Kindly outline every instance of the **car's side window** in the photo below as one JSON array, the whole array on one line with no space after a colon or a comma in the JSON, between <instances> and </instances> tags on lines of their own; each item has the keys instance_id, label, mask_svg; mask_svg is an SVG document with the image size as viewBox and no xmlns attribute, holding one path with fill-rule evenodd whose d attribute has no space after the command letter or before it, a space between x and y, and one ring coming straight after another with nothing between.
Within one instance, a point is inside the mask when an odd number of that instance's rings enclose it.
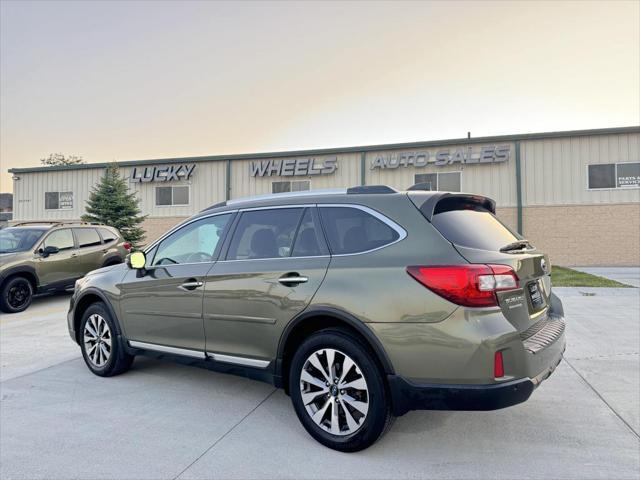
<instances>
[{"instance_id":1,"label":"car's side window","mask_svg":"<svg viewBox=\"0 0 640 480\"><path fill-rule=\"evenodd\" d=\"M188 224L170 235L159 244L156 250L152 264L153 266L177 264L210 262L214 259L214 254L232 214L224 214L201 219Z\"/></svg>"},{"instance_id":2,"label":"car's side window","mask_svg":"<svg viewBox=\"0 0 640 480\"><path fill-rule=\"evenodd\" d=\"M400 238L400 234L393 228L375 216L361 209L347 206L333 207L320 207L320 213L331 252L333 255L359 253L375 249L394 242Z\"/></svg>"},{"instance_id":3,"label":"car's side window","mask_svg":"<svg viewBox=\"0 0 640 480\"><path fill-rule=\"evenodd\" d=\"M293 250L291 256L296 257L302 257L326 255L328 254L322 234L319 227L314 220L313 209L307 208L301 221L295 238Z\"/></svg>"},{"instance_id":4,"label":"car's side window","mask_svg":"<svg viewBox=\"0 0 640 480\"><path fill-rule=\"evenodd\" d=\"M271 258L291 257L292 245L304 208L289 208L263 209L243 212L232 238L226 260L262 259Z\"/></svg>"},{"instance_id":5,"label":"car's side window","mask_svg":"<svg viewBox=\"0 0 640 480\"><path fill-rule=\"evenodd\" d=\"M74 240L73 235L71 229L62 229L51 232L44 240L42 246L43 248L48 247L55 247L61 251L75 248L74 247Z\"/></svg>"},{"instance_id":6,"label":"car's side window","mask_svg":"<svg viewBox=\"0 0 640 480\"><path fill-rule=\"evenodd\" d=\"M80 248L88 247L100 245L102 242L100 237L96 230L92 228L77 228L73 229L75 234Z\"/></svg>"},{"instance_id":7,"label":"car's side window","mask_svg":"<svg viewBox=\"0 0 640 480\"><path fill-rule=\"evenodd\" d=\"M107 243L111 242L117 239L117 238L116 234L109 230L105 228L100 228L99 231L101 235L104 242Z\"/></svg>"}]
</instances>

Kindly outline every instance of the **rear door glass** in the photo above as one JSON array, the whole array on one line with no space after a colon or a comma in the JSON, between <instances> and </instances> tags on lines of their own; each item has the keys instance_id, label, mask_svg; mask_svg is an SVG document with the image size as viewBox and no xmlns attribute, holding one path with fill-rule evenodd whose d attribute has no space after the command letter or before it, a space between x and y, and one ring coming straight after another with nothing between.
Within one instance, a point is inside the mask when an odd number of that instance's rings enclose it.
<instances>
[{"instance_id":1,"label":"rear door glass","mask_svg":"<svg viewBox=\"0 0 640 480\"><path fill-rule=\"evenodd\" d=\"M491 212L480 206L471 204L466 204L454 209L437 211L432 218L432 223L447 240L456 245L477 249L492 251L497 251L508 244L521 239L497 219Z\"/></svg>"},{"instance_id":2,"label":"rear door glass","mask_svg":"<svg viewBox=\"0 0 640 480\"><path fill-rule=\"evenodd\" d=\"M367 212L358 208L348 206L342 207L320 207L320 213L331 252L333 255L359 253L372 250L394 242L399 239L400 235L396 230L378 218Z\"/></svg>"},{"instance_id":3,"label":"rear door glass","mask_svg":"<svg viewBox=\"0 0 640 480\"><path fill-rule=\"evenodd\" d=\"M294 237L301 219L303 208L277 208L279 209L249 211L243 212L233 235L227 256L227 260L235 260L256 259L289 257L291 254Z\"/></svg>"},{"instance_id":4,"label":"rear door glass","mask_svg":"<svg viewBox=\"0 0 640 480\"><path fill-rule=\"evenodd\" d=\"M73 229L75 234L80 248L85 247L95 246L101 244L101 239L96 230L92 228L82 228L78 229Z\"/></svg>"}]
</instances>

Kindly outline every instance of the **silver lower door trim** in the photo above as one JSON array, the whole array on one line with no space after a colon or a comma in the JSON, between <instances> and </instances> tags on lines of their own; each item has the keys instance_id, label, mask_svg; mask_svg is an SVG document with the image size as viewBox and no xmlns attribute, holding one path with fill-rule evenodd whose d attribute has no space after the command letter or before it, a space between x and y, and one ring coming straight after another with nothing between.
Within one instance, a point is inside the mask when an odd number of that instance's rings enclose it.
<instances>
[{"instance_id":1,"label":"silver lower door trim","mask_svg":"<svg viewBox=\"0 0 640 480\"><path fill-rule=\"evenodd\" d=\"M134 348L138 348L142 349L196 358L204 360L208 357L215 361L219 362L264 369L271 363L267 360L262 360L251 358L234 356L215 353L204 354L205 352L194 350L148 343L136 341L129 341L129 345Z\"/></svg>"},{"instance_id":2,"label":"silver lower door trim","mask_svg":"<svg viewBox=\"0 0 640 480\"><path fill-rule=\"evenodd\" d=\"M148 343L135 341L128 341L131 347L167 353L179 355L192 357L202 359L206 359L205 353L201 351L172 347L155 344Z\"/></svg>"}]
</instances>

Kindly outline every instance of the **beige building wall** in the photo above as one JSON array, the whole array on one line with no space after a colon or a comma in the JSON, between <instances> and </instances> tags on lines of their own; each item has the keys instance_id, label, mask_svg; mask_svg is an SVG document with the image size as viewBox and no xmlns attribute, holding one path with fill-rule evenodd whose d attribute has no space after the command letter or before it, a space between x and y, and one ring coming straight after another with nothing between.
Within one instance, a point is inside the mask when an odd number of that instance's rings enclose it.
<instances>
[{"instance_id":1,"label":"beige building wall","mask_svg":"<svg viewBox=\"0 0 640 480\"><path fill-rule=\"evenodd\" d=\"M366 152L366 184L371 185L377 184L388 185L399 190L405 190L415 184L414 178L415 174L430 173L461 172L461 192L480 193L496 200L498 206L503 207L516 206L515 153L515 147L513 142L504 142L502 143L444 145L422 149L398 150L386 150ZM454 151L462 149L466 153L470 147L472 152L477 153L485 146L508 145L510 149L510 157L508 161L500 163L474 164L462 164L458 163L444 166L437 166L432 163L422 167L407 166L390 169L371 169L372 162L380 155L401 154L416 154L422 152L429 152L431 159L438 151L445 150Z\"/></svg>"},{"instance_id":2,"label":"beige building wall","mask_svg":"<svg viewBox=\"0 0 640 480\"><path fill-rule=\"evenodd\" d=\"M282 181L299 181L310 180L310 189L320 189L348 187L360 184L360 154L356 153L351 154L323 155L277 158L270 158L265 160L280 162L284 160L301 159L312 160L317 164L321 164L328 159L337 159L337 169L333 174L300 176L251 176L251 163L257 160L238 160L231 162L231 189L230 194L231 200L250 196L268 194L272 193L272 183Z\"/></svg>"}]
</instances>

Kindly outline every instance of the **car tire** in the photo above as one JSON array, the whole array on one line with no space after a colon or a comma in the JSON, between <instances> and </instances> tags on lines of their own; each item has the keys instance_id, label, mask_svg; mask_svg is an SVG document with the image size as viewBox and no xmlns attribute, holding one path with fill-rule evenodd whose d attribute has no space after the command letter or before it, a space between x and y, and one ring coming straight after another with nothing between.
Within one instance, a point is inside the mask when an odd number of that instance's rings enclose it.
<instances>
[{"instance_id":1,"label":"car tire","mask_svg":"<svg viewBox=\"0 0 640 480\"><path fill-rule=\"evenodd\" d=\"M117 333L115 322L105 305L101 303L93 303L84 313L80 322L79 339L84 360L90 370L96 375L106 377L118 375L125 372L131 367L134 357L126 352Z\"/></svg>"},{"instance_id":2,"label":"car tire","mask_svg":"<svg viewBox=\"0 0 640 480\"><path fill-rule=\"evenodd\" d=\"M0 310L6 313L16 313L24 311L31 305L34 291L33 286L27 278L20 276L15 276L7 280L2 286L0 293Z\"/></svg>"},{"instance_id":3,"label":"car tire","mask_svg":"<svg viewBox=\"0 0 640 480\"><path fill-rule=\"evenodd\" d=\"M391 426L395 418L392 414L390 402L383 375L370 349L357 338L342 330L331 329L314 333L302 343L293 356L289 378L289 390L297 416L308 433L320 443L332 449L344 452L353 452L365 449L377 441Z\"/></svg>"}]
</instances>

